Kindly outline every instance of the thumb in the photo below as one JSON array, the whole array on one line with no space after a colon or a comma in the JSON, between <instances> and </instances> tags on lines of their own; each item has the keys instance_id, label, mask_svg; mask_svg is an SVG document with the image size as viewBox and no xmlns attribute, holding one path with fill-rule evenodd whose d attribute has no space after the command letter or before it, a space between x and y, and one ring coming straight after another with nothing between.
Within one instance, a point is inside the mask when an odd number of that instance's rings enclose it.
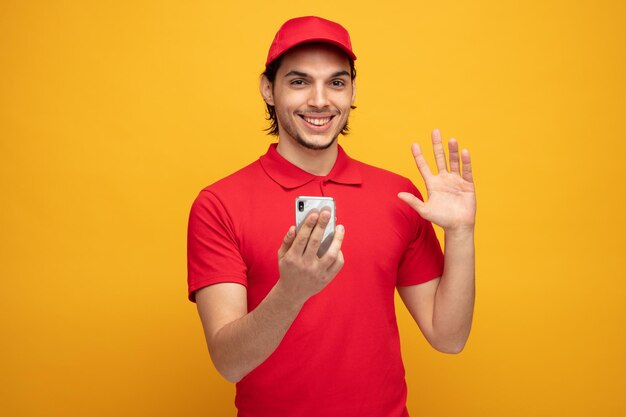
<instances>
[{"instance_id":1,"label":"thumb","mask_svg":"<svg viewBox=\"0 0 626 417\"><path fill-rule=\"evenodd\" d=\"M414 209L423 217L428 213L428 210L425 203L420 199L411 193L405 192L398 193L398 197Z\"/></svg>"}]
</instances>

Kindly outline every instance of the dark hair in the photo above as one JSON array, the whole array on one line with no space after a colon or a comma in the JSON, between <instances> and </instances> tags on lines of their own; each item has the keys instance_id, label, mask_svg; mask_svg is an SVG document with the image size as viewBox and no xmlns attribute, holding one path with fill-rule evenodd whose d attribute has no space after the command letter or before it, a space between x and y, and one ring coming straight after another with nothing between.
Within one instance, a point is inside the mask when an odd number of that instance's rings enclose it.
<instances>
[{"instance_id":1,"label":"dark hair","mask_svg":"<svg viewBox=\"0 0 626 417\"><path fill-rule=\"evenodd\" d=\"M270 135L278 136L279 132L279 128L275 108L273 105L266 103L267 111L267 115L266 120L270 121L270 126L264 130L268 132L267 134ZM277 72L282 62L283 56L280 56L269 64L261 75L267 77L273 88L273 87ZM356 70L354 60L349 57L347 57L349 61L352 81L356 78ZM340 133L344 135L348 135L349 129L347 122L346 124ZM351 105L351 109L356 109L356 106Z\"/></svg>"}]
</instances>

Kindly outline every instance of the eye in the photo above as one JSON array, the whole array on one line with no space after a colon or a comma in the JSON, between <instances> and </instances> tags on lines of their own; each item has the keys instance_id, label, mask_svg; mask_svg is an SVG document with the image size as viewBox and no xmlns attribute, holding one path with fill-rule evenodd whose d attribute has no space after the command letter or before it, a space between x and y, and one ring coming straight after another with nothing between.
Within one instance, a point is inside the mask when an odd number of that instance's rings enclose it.
<instances>
[{"instance_id":1,"label":"eye","mask_svg":"<svg viewBox=\"0 0 626 417\"><path fill-rule=\"evenodd\" d=\"M344 87L346 84L344 80L338 79L336 80L331 81L331 85L334 87Z\"/></svg>"},{"instance_id":2,"label":"eye","mask_svg":"<svg viewBox=\"0 0 626 417\"><path fill-rule=\"evenodd\" d=\"M305 81L301 79L295 79L290 81L290 85L295 86L303 86L305 83Z\"/></svg>"}]
</instances>

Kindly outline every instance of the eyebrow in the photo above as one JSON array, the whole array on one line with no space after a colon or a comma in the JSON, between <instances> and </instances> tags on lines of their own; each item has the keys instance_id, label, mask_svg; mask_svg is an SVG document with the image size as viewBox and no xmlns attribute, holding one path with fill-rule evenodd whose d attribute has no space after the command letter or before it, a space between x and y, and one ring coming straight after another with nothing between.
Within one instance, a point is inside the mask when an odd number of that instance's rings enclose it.
<instances>
[{"instance_id":1,"label":"eyebrow","mask_svg":"<svg viewBox=\"0 0 626 417\"><path fill-rule=\"evenodd\" d=\"M295 76L302 77L306 77L310 76L306 73L294 70L292 70L285 74L285 77ZM349 72L345 70L341 70L336 72L331 75L331 78L345 76L349 76L350 74Z\"/></svg>"}]
</instances>

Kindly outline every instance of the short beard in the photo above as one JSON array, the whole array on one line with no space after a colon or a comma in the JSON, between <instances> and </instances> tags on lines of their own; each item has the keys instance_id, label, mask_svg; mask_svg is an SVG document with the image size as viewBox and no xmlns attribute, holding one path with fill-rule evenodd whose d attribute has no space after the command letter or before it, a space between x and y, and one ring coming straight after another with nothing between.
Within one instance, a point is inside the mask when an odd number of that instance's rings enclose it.
<instances>
[{"instance_id":1,"label":"short beard","mask_svg":"<svg viewBox=\"0 0 626 417\"><path fill-rule=\"evenodd\" d=\"M320 145L310 143L306 141L299 135L294 135L296 136L293 136L297 143L306 148L312 150L317 150L319 151L328 149L330 147L337 141L338 135L333 138L328 144Z\"/></svg>"},{"instance_id":2,"label":"short beard","mask_svg":"<svg viewBox=\"0 0 626 417\"><path fill-rule=\"evenodd\" d=\"M333 139L328 143L323 145L319 145L307 142L304 138L295 131L291 131L289 127L285 128L285 130L291 137L295 139L297 143L307 149L319 151L325 150L329 148L337 141L339 134L344 131L348 123L347 120L344 125L337 135L335 135Z\"/></svg>"}]
</instances>

